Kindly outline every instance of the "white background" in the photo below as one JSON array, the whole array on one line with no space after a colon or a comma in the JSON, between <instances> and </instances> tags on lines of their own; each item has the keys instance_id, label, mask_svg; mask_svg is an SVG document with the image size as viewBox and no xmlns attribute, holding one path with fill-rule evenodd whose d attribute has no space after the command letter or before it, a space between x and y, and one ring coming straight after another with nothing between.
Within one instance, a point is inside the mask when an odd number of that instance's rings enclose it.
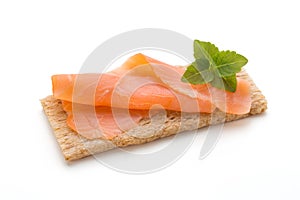
<instances>
[{"instance_id":1,"label":"white background","mask_svg":"<svg viewBox=\"0 0 300 200\"><path fill-rule=\"evenodd\" d=\"M1 91L0 190L0 199L55 199L59 198L72 199L121 199L125 198L136 199L228 199L300 199L300 163L299 100L299 55L300 39L299 22L300 16L297 1L288 0L252 1L229 0L225 1L179 1L133 1L86 1L12 1L0 1L0 87ZM170 29L181 33L189 37L215 43L222 49L235 50L249 58L246 68L268 99L269 108L266 114L228 124L224 128L223 135L213 152L204 160L197 159L206 133L200 130L199 136L193 145L181 159L171 166L159 172L145 175L130 175L117 172L98 164L93 158L87 158L69 165L64 161L38 100L51 93L50 75L57 73L76 73L89 53L104 41L115 35L128 30L149 27Z\"/></svg>"}]
</instances>

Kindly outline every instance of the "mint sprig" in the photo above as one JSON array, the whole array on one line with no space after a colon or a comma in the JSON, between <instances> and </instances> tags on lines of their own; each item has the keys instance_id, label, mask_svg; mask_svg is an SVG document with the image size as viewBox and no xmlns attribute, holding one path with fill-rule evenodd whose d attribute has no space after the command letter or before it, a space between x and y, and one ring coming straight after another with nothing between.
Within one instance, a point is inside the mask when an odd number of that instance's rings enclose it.
<instances>
[{"instance_id":1,"label":"mint sprig","mask_svg":"<svg viewBox=\"0 0 300 200\"><path fill-rule=\"evenodd\" d=\"M221 51L213 44L209 42L205 42L197 40L194 40L194 53L195 61L190 65L187 68L181 79L183 82L187 82L193 84L203 84L210 83L214 87L232 92L236 91L237 84L236 73L240 72L242 67L247 64L248 60L243 56L233 51Z\"/></svg>"}]
</instances>

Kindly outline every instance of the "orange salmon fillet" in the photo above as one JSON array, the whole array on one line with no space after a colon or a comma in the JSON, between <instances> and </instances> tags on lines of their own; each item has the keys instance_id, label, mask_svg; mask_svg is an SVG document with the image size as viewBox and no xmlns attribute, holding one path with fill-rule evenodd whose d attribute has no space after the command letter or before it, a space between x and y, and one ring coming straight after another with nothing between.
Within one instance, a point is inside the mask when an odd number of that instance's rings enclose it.
<instances>
[{"instance_id":1,"label":"orange salmon fillet","mask_svg":"<svg viewBox=\"0 0 300 200\"><path fill-rule=\"evenodd\" d=\"M181 82L181 77L186 68L180 67L172 66L141 54L136 54L128 59L122 66L108 73L96 74L64 74L52 76L53 94L55 98L62 100L64 109L68 114L68 125L74 130L88 138L97 138L104 135L107 138L111 138L135 126L139 120L148 115L148 111L158 105L164 109L183 112L198 112L211 113L217 108L227 113L238 114L244 114L249 112L251 106L250 89L249 83L242 79L238 79L237 90L233 93L214 88L208 84L200 85L193 85ZM115 113L118 113L119 119L115 120Z\"/></svg>"}]
</instances>

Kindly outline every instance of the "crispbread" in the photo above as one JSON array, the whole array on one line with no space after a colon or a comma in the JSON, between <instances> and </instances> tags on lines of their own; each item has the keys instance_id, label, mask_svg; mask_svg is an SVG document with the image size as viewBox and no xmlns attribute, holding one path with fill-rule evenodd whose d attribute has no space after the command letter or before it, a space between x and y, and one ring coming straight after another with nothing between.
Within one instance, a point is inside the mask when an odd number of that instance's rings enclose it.
<instances>
[{"instance_id":1,"label":"crispbread","mask_svg":"<svg viewBox=\"0 0 300 200\"><path fill-rule=\"evenodd\" d=\"M206 114L204 113L200 115L192 113L185 113L183 117L180 112L171 111L167 111L167 116L163 126L157 129L153 125L149 126L150 119L143 119L139 124L139 126L127 131L123 134L116 137L111 141L103 139L96 139L90 140L82 137L68 127L66 122L67 116L61 105L61 101L51 96L49 96L41 100L44 111L47 116L63 154L66 160L69 161L75 160L97 153L106 151L118 147L122 147L150 142L154 140L172 135L182 131L191 130L204 127L213 124L223 122L225 114L218 110L214 111L214 120L212 121L211 114ZM241 115L227 114L225 120L226 122L244 118L248 116L258 114L264 112L267 108L267 101L255 84L245 71L238 73L238 77L248 80L251 85L251 93L252 103L250 113Z\"/></svg>"}]
</instances>

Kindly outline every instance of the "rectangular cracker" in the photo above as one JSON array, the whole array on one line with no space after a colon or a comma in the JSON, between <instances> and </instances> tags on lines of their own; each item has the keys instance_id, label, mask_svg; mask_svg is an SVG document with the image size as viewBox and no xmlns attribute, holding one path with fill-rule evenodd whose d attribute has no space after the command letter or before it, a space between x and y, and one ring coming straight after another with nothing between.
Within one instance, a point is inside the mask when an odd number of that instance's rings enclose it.
<instances>
[{"instance_id":1,"label":"rectangular cracker","mask_svg":"<svg viewBox=\"0 0 300 200\"><path fill-rule=\"evenodd\" d=\"M201 114L199 120L199 115L191 113L185 113L181 119L181 112L168 111L166 120L163 127L159 129L159 130L149 126L149 119L145 119L140 122L138 127L128 131L121 135L116 137L111 141L103 139L96 139L90 140L82 137L68 127L66 122L67 116L61 105L61 101L51 96L49 96L41 100L41 103L52 128L58 143L64 156L67 161L73 161L93 154L103 152L118 147L122 147L150 142L157 139L173 135L179 132L200 128L214 124L223 122L225 114L218 110L214 114L217 120L211 121L211 114ZM252 100L251 109L249 113L241 115L226 114L225 122L236 120L264 112L267 108L267 102L265 98L249 76L244 70L238 74L238 77L248 80L251 85L251 98Z\"/></svg>"}]
</instances>

